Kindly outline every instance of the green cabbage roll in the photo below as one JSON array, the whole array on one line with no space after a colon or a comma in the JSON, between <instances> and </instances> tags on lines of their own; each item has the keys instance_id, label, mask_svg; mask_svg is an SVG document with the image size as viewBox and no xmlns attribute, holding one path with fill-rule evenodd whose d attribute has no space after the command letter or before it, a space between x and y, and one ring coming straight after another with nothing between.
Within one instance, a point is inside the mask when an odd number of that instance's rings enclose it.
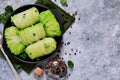
<instances>
[{"instance_id":1,"label":"green cabbage roll","mask_svg":"<svg viewBox=\"0 0 120 80\"><path fill-rule=\"evenodd\" d=\"M32 44L34 42L38 41L40 39L44 38L46 35L45 31L42 24L40 23L39 23L35 25L27 28L23 30L19 31L19 35L23 44L26 45Z\"/></svg>"},{"instance_id":2,"label":"green cabbage roll","mask_svg":"<svg viewBox=\"0 0 120 80\"><path fill-rule=\"evenodd\" d=\"M47 23L46 21L45 27L45 29L47 36L51 37L60 36L61 36L61 33L60 26L56 19L54 18L50 19Z\"/></svg>"},{"instance_id":3,"label":"green cabbage roll","mask_svg":"<svg viewBox=\"0 0 120 80\"><path fill-rule=\"evenodd\" d=\"M14 15L14 16L11 17L11 21L14 23L17 28L22 29L23 29L32 25L38 22L39 22L39 12L37 8L33 7L24 11Z\"/></svg>"},{"instance_id":4,"label":"green cabbage roll","mask_svg":"<svg viewBox=\"0 0 120 80\"><path fill-rule=\"evenodd\" d=\"M40 17L40 21L44 26L45 24L44 28L45 26L45 30L46 32L48 37L62 36L61 35L61 33L60 26L57 20L56 19L56 18L53 13L49 10L47 10L42 12L41 12L39 16Z\"/></svg>"},{"instance_id":5,"label":"green cabbage roll","mask_svg":"<svg viewBox=\"0 0 120 80\"><path fill-rule=\"evenodd\" d=\"M40 40L35 43L28 46L25 51L26 51L26 52L31 59L35 59L42 56L49 54L56 50L56 46L57 44L55 40L53 39L55 38L45 38L41 40Z\"/></svg>"},{"instance_id":6,"label":"green cabbage roll","mask_svg":"<svg viewBox=\"0 0 120 80\"><path fill-rule=\"evenodd\" d=\"M40 21L43 25L47 23L46 22L53 18L55 18L54 14L51 14L53 13L49 10L45 10L47 11L42 11L39 16L40 17Z\"/></svg>"},{"instance_id":7,"label":"green cabbage roll","mask_svg":"<svg viewBox=\"0 0 120 80\"><path fill-rule=\"evenodd\" d=\"M18 29L14 26L12 26L5 29L5 37L7 41L12 39L16 36L18 36Z\"/></svg>"},{"instance_id":8,"label":"green cabbage roll","mask_svg":"<svg viewBox=\"0 0 120 80\"><path fill-rule=\"evenodd\" d=\"M12 26L5 29L5 38L7 45L11 52L12 53L15 55L19 55L21 53L25 50L25 46L21 43L20 38L18 34L18 29L16 27Z\"/></svg>"}]
</instances>

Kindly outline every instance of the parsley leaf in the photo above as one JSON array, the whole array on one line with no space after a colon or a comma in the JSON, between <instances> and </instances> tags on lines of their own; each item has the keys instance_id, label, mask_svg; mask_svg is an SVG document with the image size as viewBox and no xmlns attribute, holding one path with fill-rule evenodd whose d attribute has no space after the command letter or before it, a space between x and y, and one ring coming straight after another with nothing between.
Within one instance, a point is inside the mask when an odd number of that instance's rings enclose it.
<instances>
[{"instance_id":1,"label":"parsley leaf","mask_svg":"<svg viewBox=\"0 0 120 80\"><path fill-rule=\"evenodd\" d=\"M67 4L67 0L60 0L60 2L62 5L66 5Z\"/></svg>"},{"instance_id":2,"label":"parsley leaf","mask_svg":"<svg viewBox=\"0 0 120 80\"><path fill-rule=\"evenodd\" d=\"M7 16L3 13L4 14L0 14L0 22L1 22L5 23L7 19Z\"/></svg>"},{"instance_id":3,"label":"parsley leaf","mask_svg":"<svg viewBox=\"0 0 120 80\"><path fill-rule=\"evenodd\" d=\"M68 63L68 67L71 68L72 68L74 67L74 63L70 60L66 63Z\"/></svg>"},{"instance_id":4,"label":"parsley leaf","mask_svg":"<svg viewBox=\"0 0 120 80\"><path fill-rule=\"evenodd\" d=\"M1 14L0 15L0 22L5 23L8 17L13 11L13 10L12 6L8 5L5 7L5 12Z\"/></svg>"},{"instance_id":5,"label":"parsley leaf","mask_svg":"<svg viewBox=\"0 0 120 80\"><path fill-rule=\"evenodd\" d=\"M13 10L12 6L8 5L5 7L6 14L7 13L8 14L12 12L13 12Z\"/></svg>"}]
</instances>

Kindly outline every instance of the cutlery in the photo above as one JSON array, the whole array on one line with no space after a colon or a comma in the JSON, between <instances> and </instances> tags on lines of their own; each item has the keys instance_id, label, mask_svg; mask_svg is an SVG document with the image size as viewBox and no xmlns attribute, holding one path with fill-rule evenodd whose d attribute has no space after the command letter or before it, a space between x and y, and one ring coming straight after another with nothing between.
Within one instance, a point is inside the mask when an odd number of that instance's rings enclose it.
<instances>
[{"instance_id":1,"label":"cutlery","mask_svg":"<svg viewBox=\"0 0 120 80\"><path fill-rule=\"evenodd\" d=\"M12 64L10 60L4 50L2 46L3 38L3 36L1 32L0 35L0 48L8 63L11 68L11 69L13 72L16 80L22 80L20 76L15 69Z\"/></svg>"}]
</instances>

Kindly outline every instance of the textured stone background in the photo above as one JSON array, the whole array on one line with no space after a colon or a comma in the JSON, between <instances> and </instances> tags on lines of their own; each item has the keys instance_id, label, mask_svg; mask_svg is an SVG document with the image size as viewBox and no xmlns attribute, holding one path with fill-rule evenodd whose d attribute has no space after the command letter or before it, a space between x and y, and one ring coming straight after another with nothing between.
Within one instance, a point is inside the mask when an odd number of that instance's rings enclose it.
<instances>
[{"instance_id":1,"label":"textured stone background","mask_svg":"<svg viewBox=\"0 0 120 80\"><path fill-rule=\"evenodd\" d=\"M68 80L120 80L120 0L68 0L68 7L63 7L59 2L59 0L56 0L55 4L56 3L62 8L72 15L76 10L78 14L74 17L76 18L75 22L72 26L72 27L68 29L64 35L63 41L64 43L62 47L60 48L61 52L57 52L64 58L65 61L71 60L74 62L75 66L73 70L68 70L68 75L69 73L72 75L65 79ZM8 65L3 56L0 55L0 80L14 80L14 77ZM26 4L33 3L37 0L0 0L0 13L4 12L4 7L8 4L13 5L14 9L20 6ZM20 74L23 78L23 80L26 80L30 78L31 80L36 80L38 79L31 79L36 76L33 77L32 73L29 75L27 74L23 71L21 71ZM42 80L46 80L46 76L44 74ZM2 23L0 26L2 32L3 27ZM64 45L66 44L69 42L71 43L68 45ZM80 17L80 20L77 19ZM67 53L67 55L64 54ZM77 53L76 54L76 55L73 54Z\"/></svg>"}]
</instances>

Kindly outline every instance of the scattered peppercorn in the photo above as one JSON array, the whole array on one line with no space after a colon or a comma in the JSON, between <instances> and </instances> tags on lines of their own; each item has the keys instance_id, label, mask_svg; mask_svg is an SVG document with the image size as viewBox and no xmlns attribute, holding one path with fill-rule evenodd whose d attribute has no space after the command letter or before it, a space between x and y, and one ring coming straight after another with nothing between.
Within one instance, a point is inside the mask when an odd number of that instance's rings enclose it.
<instances>
[{"instance_id":1,"label":"scattered peppercorn","mask_svg":"<svg viewBox=\"0 0 120 80\"><path fill-rule=\"evenodd\" d=\"M78 52L78 50L75 51Z\"/></svg>"},{"instance_id":2,"label":"scattered peppercorn","mask_svg":"<svg viewBox=\"0 0 120 80\"><path fill-rule=\"evenodd\" d=\"M86 39L89 40L89 38Z\"/></svg>"},{"instance_id":3,"label":"scattered peppercorn","mask_svg":"<svg viewBox=\"0 0 120 80\"><path fill-rule=\"evenodd\" d=\"M70 76L71 76L70 72L69 75Z\"/></svg>"},{"instance_id":4,"label":"scattered peppercorn","mask_svg":"<svg viewBox=\"0 0 120 80\"><path fill-rule=\"evenodd\" d=\"M71 44L69 43L71 42L67 42L67 45Z\"/></svg>"},{"instance_id":5,"label":"scattered peppercorn","mask_svg":"<svg viewBox=\"0 0 120 80\"><path fill-rule=\"evenodd\" d=\"M66 7L68 7L68 4L66 4Z\"/></svg>"},{"instance_id":6,"label":"scattered peppercorn","mask_svg":"<svg viewBox=\"0 0 120 80\"><path fill-rule=\"evenodd\" d=\"M75 15L77 15L77 11L75 11Z\"/></svg>"},{"instance_id":7,"label":"scattered peppercorn","mask_svg":"<svg viewBox=\"0 0 120 80\"><path fill-rule=\"evenodd\" d=\"M75 11L72 15L74 18L77 14L77 11Z\"/></svg>"},{"instance_id":8,"label":"scattered peppercorn","mask_svg":"<svg viewBox=\"0 0 120 80\"><path fill-rule=\"evenodd\" d=\"M73 51L73 49L70 50Z\"/></svg>"},{"instance_id":9,"label":"scattered peppercorn","mask_svg":"<svg viewBox=\"0 0 120 80\"><path fill-rule=\"evenodd\" d=\"M71 32L68 33L71 34Z\"/></svg>"},{"instance_id":10,"label":"scattered peppercorn","mask_svg":"<svg viewBox=\"0 0 120 80\"><path fill-rule=\"evenodd\" d=\"M64 42L61 42L61 44L64 44Z\"/></svg>"},{"instance_id":11,"label":"scattered peppercorn","mask_svg":"<svg viewBox=\"0 0 120 80\"><path fill-rule=\"evenodd\" d=\"M66 47L66 42L65 45Z\"/></svg>"},{"instance_id":12,"label":"scattered peppercorn","mask_svg":"<svg viewBox=\"0 0 120 80\"><path fill-rule=\"evenodd\" d=\"M68 74L67 77L68 79Z\"/></svg>"},{"instance_id":13,"label":"scattered peppercorn","mask_svg":"<svg viewBox=\"0 0 120 80\"><path fill-rule=\"evenodd\" d=\"M78 52L81 53L81 51Z\"/></svg>"},{"instance_id":14,"label":"scattered peppercorn","mask_svg":"<svg viewBox=\"0 0 120 80\"><path fill-rule=\"evenodd\" d=\"M66 55L67 55L66 51L65 54Z\"/></svg>"},{"instance_id":15,"label":"scattered peppercorn","mask_svg":"<svg viewBox=\"0 0 120 80\"><path fill-rule=\"evenodd\" d=\"M59 57L59 54L55 55L58 57Z\"/></svg>"},{"instance_id":16,"label":"scattered peppercorn","mask_svg":"<svg viewBox=\"0 0 120 80\"><path fill-rule=\"evenodd\" d=\"M77 53L74 53L75 56Z\"/></svg>"},{"instance_id":17,"label":"scattered peppercorn","mask_svg":"<svg viewBox=\"0 0 120 80\"><path fill-rule=\"evenodd\" d=\"M68 54L71 55L71 53Z\"/></svg>"}]
</instances>

